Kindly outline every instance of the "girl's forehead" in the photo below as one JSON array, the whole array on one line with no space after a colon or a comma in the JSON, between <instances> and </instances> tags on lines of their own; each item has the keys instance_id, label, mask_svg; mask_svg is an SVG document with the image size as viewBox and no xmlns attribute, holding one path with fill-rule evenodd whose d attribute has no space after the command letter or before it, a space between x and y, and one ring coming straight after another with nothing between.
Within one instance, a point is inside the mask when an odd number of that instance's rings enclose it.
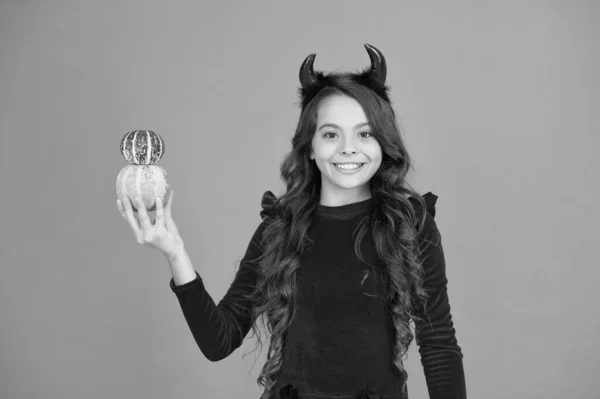
<instances>
[{"instance_id":1,"label":"girl's forehead","mask_svg":"<svg viewBox=\"0 0 600 399\"><path fill-rule=\"evenodd\" d=\"M358 123L366 122L366 116L358 101L350 97L344 96L332 96L325 99L320 103L317 115L318 122L323 123L331 122L336 123L340 121L350 124L353 126Z\"/></svg>"}]
</instances>

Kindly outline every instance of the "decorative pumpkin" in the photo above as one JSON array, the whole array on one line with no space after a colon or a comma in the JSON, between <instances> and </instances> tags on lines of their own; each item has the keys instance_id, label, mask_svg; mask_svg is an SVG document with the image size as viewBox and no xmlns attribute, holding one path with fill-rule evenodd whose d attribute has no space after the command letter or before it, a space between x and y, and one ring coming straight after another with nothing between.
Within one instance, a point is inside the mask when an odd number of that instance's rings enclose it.
<instances>
[{"instance_id":1,"label":"decorative pumpkin","mask_svg":"<svg viewBox=\"0 0 600 399\"><path fill-rule=\"evenodd\" d=\"M141 197L148 212L156 210L156 197L161 197L164 205L168 197L170 188L170 182L166 171L161 167L157 165L127 165L119 172L116 183L117 198L128 197L131 201L134 212L138 212L133 201L137 196Z\"/></svg>"},{"instance_id":2,"label":"decorative pumpkin","mask_svg":"<svg viewBox=\"0 0 600 399\"><path fill-rule=\"evenodd\" d=\"M126 134L121 141L120 146L121 155L131 164L138 165L148 165L157 163L162 157L165 151L165 143L161 136L150 130L133 130Z\"/></svg>"}]
</instances>

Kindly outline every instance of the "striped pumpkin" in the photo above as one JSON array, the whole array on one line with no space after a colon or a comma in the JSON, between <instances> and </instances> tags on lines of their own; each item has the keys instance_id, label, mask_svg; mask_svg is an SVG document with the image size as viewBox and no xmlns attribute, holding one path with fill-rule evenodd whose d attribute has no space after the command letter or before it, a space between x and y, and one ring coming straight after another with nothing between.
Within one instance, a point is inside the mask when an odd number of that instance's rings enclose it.
<instances>
[{"instance_id":1,"label":"striped pumpkin","mask_svg":"<svg viewBox=\"0 0 600 399\"><path fill-rule=\"evenodd\" d=\"M125 134L120 144L120 149L121 153L127 162L134 165L147 165L154 164L160 161L165 151L165 143L161 136L150 130L134 130Z\"/></svg>"},{"instance_id":2,"label":"striped pumpkin","mask_svg":"<svg viewBox=\"0 0 600 399\"><path fill-rule=\"evenodd\" d=\"M166 171L161 167L157 165L127 165L119 172L116 183L117 198L128 197L132 203L134 212L138 212L133 202L137 196L141 197L147 211L154 211L156 208L156 197L161 197L164 205L168 197L170 186L170 182Z\"/></svg>"}]
</instances>

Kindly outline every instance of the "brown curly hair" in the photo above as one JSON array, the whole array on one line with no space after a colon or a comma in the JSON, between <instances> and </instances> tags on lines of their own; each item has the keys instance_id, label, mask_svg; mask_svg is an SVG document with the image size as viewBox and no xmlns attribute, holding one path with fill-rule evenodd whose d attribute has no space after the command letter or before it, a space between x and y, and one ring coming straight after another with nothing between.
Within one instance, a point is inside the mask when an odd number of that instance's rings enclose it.
<instances>
[{"instance_id":1,"label":"brown curly hair","mask_svg":"<svg viewBox=\"0 0 600 399\"><path fill-rule=\"evenodd\" d=\"M369 183L373 199L373 211L359 221L355 249L356 256L366 264L359 248L363 238L371 230L380 264L386 267L370 268L380 281L384 282L384 297L389 305L389 311L396 333L393 362L405 378L404 391L406 387L407 374L402 365L405 354L414 337L409 324L411 318L419 318L414 314L416 307L423 309L422 303L428 298L423 288L423 269L419 258L421 251L416 238L423 228L426 217L426 204L424 198L410 188L405 177L413 165L403 142L392 106L367 87L354 82L345 75L338 73L334 86L325 87L310 101L302 112L292 142L292 150L286 156L280 167L281 177L287 188L285 193L274 200L265 224L261 244L264 252L258 259L258 276L256 288L248 298L254 302L251 319L252 329L262 349L258 319L266 315L271 336L267 360L257 381L265 389L260 399L270 399L281 365L286 333L296 311L291 307L296 290L296 271L300 266L300 257L311 243L307 235L312 216L320 201L321 179L319 169L309 157L312 139L316 129L319 104L326 97L338 94L349 96L357 100L362 107L372 128L371 132L382 148L382 164Z\"/></svg>"}]
</instances>

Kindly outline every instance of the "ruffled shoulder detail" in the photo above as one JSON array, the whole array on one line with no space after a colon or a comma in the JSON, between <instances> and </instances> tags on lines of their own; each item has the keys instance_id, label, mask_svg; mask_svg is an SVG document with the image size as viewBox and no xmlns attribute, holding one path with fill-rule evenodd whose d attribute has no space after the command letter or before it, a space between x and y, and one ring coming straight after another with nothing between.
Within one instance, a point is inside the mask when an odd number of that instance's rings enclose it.
<instances>
[{"instance_id":1,"label":"ruffled shoulder detail","mask_svg":"<svg viewBox=\"0 0 600 399\"><path fill-rule=\"evenodd\" d=\"M435 217L436 212L435 205L437 201L438 198L439 197L431 192L428 192L422 196L424 199L426 203L426 208L428 213L433 217Z\"/></svg>"},{"instance_id":2,"label":"ruffled shoulder detail","mask_svg":"<svg viewBox=\"0 0 600 399\"><path fill-rule=\"evenodd\" d=\"M276 196L270 191L266 191L263 195L262 199L261 204L262 209L260 213L261 218L264 220L268 217L272 218L274 215L273 206L275 199L276 201Z\"/></svg>"},{"instance_id":3,"label":"ruffled shoulder detail","mask_svg":"<svg viewBox=\"0 0 600 399\"><path fill-rule=\"evenodd\" d=\"M424 215L419 203L414 196L410 198L413 205L418 214L415 223L415 229L418 229L418 235L424 234L422 230L430 231L432 227L437 229L434 221L436 213L435 206L438 198L439 197L431 192L428 192L420 197L424 199L426 208L426 212ZM420 223L424 216L423 226L420 226Z\"/></svg>"}]
</instances>

